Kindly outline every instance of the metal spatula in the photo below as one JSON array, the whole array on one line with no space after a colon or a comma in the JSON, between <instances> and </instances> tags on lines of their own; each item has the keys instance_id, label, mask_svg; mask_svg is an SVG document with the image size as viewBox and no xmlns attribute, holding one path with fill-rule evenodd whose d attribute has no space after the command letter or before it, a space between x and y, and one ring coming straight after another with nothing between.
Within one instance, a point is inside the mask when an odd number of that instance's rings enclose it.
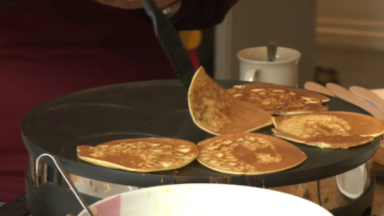
<instances>
[{"instance_id":1,"label":"metal spatula","mask_svg":"<svg viewBox=\"0 0 384 216\"><path fill-rule=\"evenodd\" d=\"M276 43L272 42L270 42L267 47L267 51L268 61L273 62L271 61L275 61L277 51L277 47Z\"/></svg>"},{"instance_id":2,"label":"metal spatula","mask_svg":"<svg viewBox=\"0 0 384 216\"><path fill-rule=\"evenodd\" d=\"M196 70L194 65L188 54L171 22L166 17L157 7L153 0L141 0L144 6L144 8L147 14L152 20L153 26L157 37L161 45L167 56L177 73L183 85L188 89Z\"/></svg>"}]
</instances>

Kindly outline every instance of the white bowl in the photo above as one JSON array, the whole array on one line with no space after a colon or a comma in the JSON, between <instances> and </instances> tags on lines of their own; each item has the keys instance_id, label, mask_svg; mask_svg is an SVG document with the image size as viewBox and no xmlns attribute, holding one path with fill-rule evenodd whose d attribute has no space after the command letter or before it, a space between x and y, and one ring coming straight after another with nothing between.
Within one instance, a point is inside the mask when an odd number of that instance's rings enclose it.
<instances>
[{"instance_id":1,"label":"white bowl","mask_svg":"<svg viewBox=\"0 0 384 216\"><path fill-rule=\"evenodd\" d=\"M111 196L138 189L138 187L129 186L116 184L109 183L95 180L86 178L82 178L77 181L74 184L78 191L84 194L97 197L100 198L106 198Z\"/></svg>"},{"instance_id":2,"label":"white bowl","mask_svg":"<svg viewBox=\"0 0 384 216\"><path fill-rule=\"evenodd\" d=\"M151 187L124 193L104 199L92 205L91 209L96 212L97 216L199 216L248 215L266 215L271 216L275 215L316 216L331 216L332 214L320 206L307 200L291 195L271 190L246 186L242 186L222 184L179 184L175 185L170 185ZM85 212L81 212L78 216L86 216Z\"/></svg>"}]
</instances>

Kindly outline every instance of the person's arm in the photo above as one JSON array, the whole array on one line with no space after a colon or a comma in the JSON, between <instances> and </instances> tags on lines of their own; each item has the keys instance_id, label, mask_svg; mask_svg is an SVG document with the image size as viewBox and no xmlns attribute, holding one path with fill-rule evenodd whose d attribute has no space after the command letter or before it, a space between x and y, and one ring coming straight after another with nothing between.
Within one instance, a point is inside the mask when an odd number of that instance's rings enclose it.
<instances>
[{"instance_id":1,"label":"person's arm","mask_svg":"<svg viewBox=\"0 0 384 216\"><path fill-rule=\"evenodd\" d=\"M12 5L18 2L18 0L0 0L0 10L4 8Z\"/></svg>"},{"instance_id":2,"label":"person's arm","mask_svg":"<svg viewBox=\"0 0 384 216\"><path fill-rule=\"evenodd\" d=\"M143 6L140 0L93 0L98 2L100 2L99 3L123 9L138 9L143 8ZM173 4L174 4L180 0L154 0L154 1L159 8L164 8Z\"/></svg>"},{"instance_id":3,"label":"person's arm","mask_svg":"<svg viewBox=\"0 0 384 216\"><path fill-rule=\"evenodd\" d=\"M181 7L179 10L171 19L175 26L176 30L186 30L201 29L211 27L218 24L223 21L225 16L229 10L238 0L182 0Z\"/></svg>"},{"instance_id":4,"label":"person's arm","mask_svg":"<svg viewBox=\"0 0 384 216\"><path fill-rule=\"evenodd\" d=\"M225 16L229 10L238 0L154 0L159 8L164 8L171 5L177 3L175 2L181 1L181 6L177 13L171 17L171 21L174 23L176 30L187 30L200 29L210 27L222 22ZM94 0L103 4L124 9L138 9L143 7L143 6L140 0Z\"/></svg>"}]
</instances>

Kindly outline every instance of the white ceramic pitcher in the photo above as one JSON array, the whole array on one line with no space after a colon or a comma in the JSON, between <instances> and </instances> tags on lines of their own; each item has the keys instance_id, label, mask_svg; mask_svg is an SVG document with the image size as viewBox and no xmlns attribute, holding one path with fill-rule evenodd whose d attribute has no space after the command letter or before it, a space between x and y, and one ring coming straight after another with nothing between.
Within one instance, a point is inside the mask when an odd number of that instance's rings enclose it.
<instances>
[{"instance_id":1,"label":"white ceramic pitcher","mask_svg":"<svg viewBox=\"0 0 384 216\"><path fill-rule=\"evenodd\" d=\"M297 87L298 79L298 65L301 55L302 54L298 51L290 48L280 47L277 48L277 52L275 57L275 61L268 61L267 52L267 47L252 47L254 48L249 48L239 51L237 55L240 61L240 80L244 81L259 82L266 82L273 83L286 86Z\"/></svg>"}]
</instances>

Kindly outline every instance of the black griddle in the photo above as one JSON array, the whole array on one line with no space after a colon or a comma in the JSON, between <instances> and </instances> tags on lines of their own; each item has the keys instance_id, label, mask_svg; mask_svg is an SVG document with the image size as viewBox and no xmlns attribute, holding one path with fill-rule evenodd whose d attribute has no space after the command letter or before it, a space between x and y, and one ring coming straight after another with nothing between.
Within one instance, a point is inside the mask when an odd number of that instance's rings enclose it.
<instances>
[{"instance_id":1,"label":"black griddle","mask_svg":"<svg viewBox=\"0 0 384 216\"><path fill-rule=\"evenodd\" d=\"M223 174L206 168L195 161L176 172L172 171L145 174L111 169L95 166L82 161L77 158L76 151L76 145L95 145L105 142L120 139L146 137L165 137L185 139L196 143L213 136L195 126L189 113L187 101L187 93L180 81L172 80L136 82L108 86L72 93L47 102L37 107L26 116L22 123L22 135L24 143L30 154L37 158L42 152L56 155L67 172L88 178L113 183L143 187L154 186L164 184L187 183L226 183L264 187L275 187L296 184L313 181L337 175L357 167L370 159L378 148L380 140L377 138L368 144L346 150L336 149L325 149L292 143L306 153L308 158L304 163L297 167L286 171L270 174L250 176L242 176ZM347 102L332 97L330 102L326 104L331 111L347 111L368 114L363 110ZM238 84L247 83L238 81L218 81L225 89ZM270 126L254 132L270 135L273 134Z\"/></svg>"}]
</instances>

